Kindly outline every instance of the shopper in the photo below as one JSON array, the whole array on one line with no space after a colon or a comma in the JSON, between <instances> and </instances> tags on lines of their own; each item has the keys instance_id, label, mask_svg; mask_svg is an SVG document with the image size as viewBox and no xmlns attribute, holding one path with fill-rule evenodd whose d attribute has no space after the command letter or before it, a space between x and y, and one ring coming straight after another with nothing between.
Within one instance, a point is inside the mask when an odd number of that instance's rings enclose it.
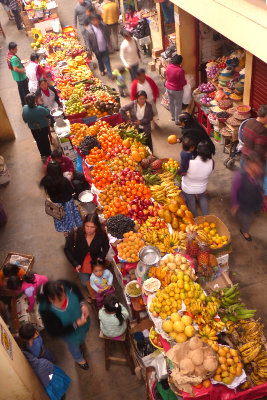
<instances>
[{"instance_id":1,"label":"shopper","mask_svg":"<svg viewBox=\"0 0 267 400\"><path fill-rule=\"evenodd\" d=\"M136 41L127 30L123 29L121 33L124 39L121 44L120 49L120 57L125 67L129 70L131 77L132 81L136 78L137 70L138 70L140 57L140 53L137 42Z\"/></svg>"},{"instance_id":2,"label":"shopper","mask_svg":"<svg viewBox=\"0 0 267 400\"><path fill-rule=\"evenodd\" d=\"M120 68L113 70L112 75L116 77L116 81L118 88L119 93L121 97L125 97L129 95L127 86L126 81L127 81L128 69L122 66Z\"/></svg>"},{"instance_id":3,"label":"shopper","mask_svg":"<svg viewBox=\"0 0 267 400\"><path fill-rule=\"evenodd\" d=\"M25 293L26 296L29 303L28 312L31 312L33 309L35 301L35 296L39 287L49 281L47 277L43 275L33 274L25 274L21 279L17 276L12 276L8 279L7 283L7 287L8 289L17 291L17 294L24 293Z\"/></svg>"},{"instance_id":4,"label":"shopper","mask_svg":"<svg viewBox=\"0 0 267 400\"><path fill-rule=\"evenodd\" d=\"M123 335L127 328L127 321L129 317L129 314L127 310L119 301L115 294L110 294L104 297L104 304L103 308L99 311L100 327L101 331L105 336L114 338L115 340L120 338Z\"/></svg>"},{"instance_id":5,"label":"shopper","mask_svg":"<svg viewBox=\"0 0 267 400\"><path fill-rule=\"evenodd\" d=\"M192 115L187 112L184 112L179 115L179 121L181 125L182 136L177 140L178 143L182 143L185 138L190 138L194 141L195 147L195 155L197 155L196 151L197 147L200 142L208 142L211 149L212 154L215 155L215 146L210 137L205 130L200 124L200 123L193 118Z\"/></svg>"},{"instance_id":6,"label":"shopper","mask_svg":"<svg viewBox=\"0 0 267 400\"><path fill-rule=\"evenodd\" d=\"M107 235L102 227L97 214L88 214L83 221L83 226L75 230L71 231L66 240L65 249L64 247L65 254L69 261L78 273L84 287L87 288L86 282L90 281L90 276L92 272L92 263L96 263L98 261L104 261L109 250L109 243ZM90 303L90 298L87 299Z\"/></svg>"},{"instance_id":7,"label":"shopper","mask_svg":"<svg viewBox=\"0 0 267 400\"><path fill-rule=\"evenodd\" d=\"M147 100L152 106L153 111L154 115L157 115L157 110L156 105L157 99L159 96L159 91L158 87L154 81L153 79L146 75L145 69L141 68L142 69L138 69L136 77L137 78L133 80L131 87L131 100L134 100L138 91L145 91L147 95Z\"/></svg>"},{"instance_id":8,"label":"shopper","mask_svg":"<svg viewBox=\"0 0 267 400\"><path fill-rule=\"evenodd\" d=\"M166 81L165 85L167 90L172 121L175 121L176 125L179 125L179 121L178 118L181 112L182 108L183 92L183 88L186 84L185 74L183 68L182 70L181 64L183 59L181 55L176 54L171 57L171 63L167 65L166 70Z\"/></svg>"},{"instance_id":9,"label":"shopper","mask_svg":"<svg viewBox=\"0 0 267 400\"><path fill-rule=\"evenodd\" d=\"M79 367L85 370L88 370L88 364L83 355L80 346L84 343L90 324L89 309L79 289L74 283L64 280L59 280L57 281L50 281L41 288L38 296L39 310L43 323L48 334L55 337L61 337L65 341L72 356Z\"/></svg>"},{"instance_id":10,"label":"shopper","mask_svg":"<svg viewBox=\"0 0 267 400\"><path fill-rule=\"evenodd\" d=\"M266 128L267 120L267 104L260 106L257 113L257 118L253 118L249 119L244 123L243 128L243 138L244 144L242 148L242 153L243 157L249 156L251 152L257 153L261 158L264 163L266 159L267 149L267 126Z\"/></svg>"},{"instance_id":11,"label":"shopper","mask_svg":"<svg viewBox=\"0 0 267 400\"><path fill-rule=\"evenodd\" d=\"M112 72L110 62L109 53L110 39L109 30L106 24L103 23L101 18L99 14L96 14L89 19L87 16L84 23L85 29L85 42L87 49L88 47L89 52L94 53L98 61L99 69L101 73L101 77L105 75L105 68L106 66L108 78L112 79Z\"/></svg>"},{"instance_id":12,"label":"shopper","mask_svg":"<svg viewBox=\"0 0 267 400\"><path fill-rule=\"evenodd\" d=\"M46 162L47 158L51 153L49 138L49 109L44 105L36 102L36 96L32 93L27 94L25 99L27 104L23 107L22 116L25 123L27 123L32 133L33 137L36 142L42 161Z\"/></svg>"},{"instance_id":13,"label":"shopper","mask_svg":"<svg viewBox=\"0 0 267 400\"><path fill-rule=\"evenodd\" d=\"M232 214L237 216L240 224L240 232L244 238L248 241L252 240L249 230L254 214L261 209L263 202L263 191L262 178L264 171L264 166L261 155L255 152L251 152L248 156L245 156L244 168L235 172L233 177L231 193Z\"/></svg>"},{"instance_id":14,"label":"shopper","mask_svg":"<svg viewBox=\"0 0 267 400\"><path fill-rule=\"evenodd\" d=\"M42 338L40 334L33 323L25 323L20 327L19 332L19 337L24 341L25 341L27 351L28 351L34 356L38 358L44 358L52 362L54 361L54 358L51 352L44 346Z\"/></svg>"},{"instance_id":15,"label":"shopper","mask_svg":"<svg viewBox=\"0 0 267 400\"><path fill-rule=\"evenodd\" d=\"M9 2L9 0L0 0L0 2L3 6L3 7L7 14L8 18L10 21L13 20L14 20L14 16L12 15L10 7L8 6Z\"/></svg>"},{"instance_id":16,"label":"shopper","mask_svg":"<svg viewBox=\"0 0 267 400\"><path fill-rule=\"evenodd\" d=\"M86 12L85 10L86 17L92 18L91 17L97 14L95 7L92 5L87 5L86 8Z\"/></svg>"},{"instance_id":17,"label":"shopper","mask_svg":"<svg viewBox=\"0 0 267 400\"><path fill-rule=\"evenodd\" d=\"M72 197L74 191L72 186L68 179L64 177L59 163L52 161L47 165L46 175L41 179L40 186L44 188L51 201L58 204L64 206L64 214L63 218L59 220L54 217L54 221L55 229L59 232L64 232L65 235L74 228L82 225L82 221L78 210Z\"/></svg>"},{"instance_id":18,"label":"shopper","mask_svg":"<svg viewBox=\"0 0 267 400\"><path fill-rule=\"evenodd\" d=\"M31 366L32 369L41 383L45 389L48 396L50 400L59 400L63 399L71 381L71 380L60 367L57 366L50 361L46 359L42 358L38 358L34 356L29 352L24 350L23 353L25 357Z\"/></svg>"},{"instance_id":19,"label":"shopper","mask_svg":"<svg viewBox=\"0 0 267 400\"><path fill-rule=\"evenodd\" d=\"M75 7L74 10L74 26L77 31L78 22L79 24L79 28L85 43L85 32L84 21L86 17L86 10L88 6L88 3L85 2L85 0L78 0L78 2Z\"/></svg>"},{"instance_id":20,"label":"shopper","mask_svg":"<svg viewBox=\"0 0 267 400\"><path fill-rule=\"evenodd\" d=\"M128 111L130 115L130 121L135 125L139 132L144 132L146 136L147 140L146 144L153 152L153 147L151 135L151 122L154 116L151 104L147 100L147 94L143 91L139 91L136 96L136 100L135 100L121 108L119 112L124 120L125 121L129 120L127 113Z\"/></svg>"},{"instance_id":21,"label":"shopper","mask_svg":"<svg viewBox=\"0 0 267 400\"><path fill-rule=\"evenodd\" d=\"M90 187L84 176L85 175L81 172L76 171L74 168L73 162L67 157L63 154L61 149L54 149L56 150L52 151L51 156L48 157L46 167L47 168L48 163L52 160L60 164L61 169L64 177L65 176L68 180L69 179L74 189L76 196L77 197L82 191L90 189Z\"/></svg>"},{"instance_id":22,"label":"shopper","mask_svg":"<svg viewBox=\"0 0 267 400\"><path fill-rule=\"evenodd\" d=\"M111 51L117 51L119 50L118 43L118 34L119 20L120 12L118 4L113 0L108 0L104 3L103 8L103 20L104 22L109 28L110 33L111 37Z\"/></svg>"},{"instance_id":23,"label":"shopper","mask_svg":"<svg viewBox=\"0 0 267 400\"><path fill-rule=\"evenodd\" d=\"M182 182L181 184L183 195L189 209L195 218L197 216L196 207L196 197L198 198L200 205L201 210L203 215L208 215L208 204L206 191L208 182L208 179L214 168L214 162L212 159L212 155L209 144L206 142L199 142L197 149L197 157L193 160L189 160L189 167L185 176L182 177Z\"/></svg>"},{"instance_id":24,"label":"shopper","mask_svg":"<svg viewBox=\"0 0 267 400\"><path fill-rule=\"evenodd\" d=\"M51 115L51 111L60 107L61 107L61 103L56 88L51 85L49 85L47 79L43 77L39 80L39 87L36 92L37 101L41 101L40 100L41 97L43 103L50 111L49 117L50 123L50 125L53 129L54 123L54 119Z\"/></svg>"},{"instance_id":25,"label":"shopper","mask_svg":"<svg viewBox=\"0 0 267 400\"><path fill-rule=\"evenodd\" d=\"M44 70L39 64L39 55L36 53L32 53L30 57L30 62L26 67L26 75L28 79L28 85L29 91L35 93L39 85L39 81L44 74Z\"/></svg>"},{"instance_id":26,"label":"shopper","mask_svg":"<svg viewBox=\"0 0 267 400\"><path fill-rule=\"evenodd\" d=\"M112 285L113 281L113 276L111 272L107 269L105 269L105 265L103 261L97 260L96 262L92 264L92 273L90 277L90 285L91 287L94 291L96 302L96 304L99 310L103 305L103 301L106 295L113 293L114 293L114 289Z\"/></svg>"},{"instance_id":27,"label":"shopper","mask_svg":"<svg viewBox=\"0 0 267 400\"><path fill-rule=\"evenodd\" d=\"M12 12L12 13L14 16L16 24L18 30L23 30L23 26L20 14L20 10L18 1L16 0L8 0L8 4L7 5Z\"/></svg>"},{"instance_id":28,"label":"shopper","mask_svg":"<svg viewBox=\"0 0 267 400\"><path fill-rule=\"evenodd\" d=\"M7 61L8 66L11 71L14 81L16 81L18 88L20 99L23 107L26 104L25 97L29 92L28 85L28 80L25 71L25 69L22 64L20 59L17 55L18 47L17 49L17 44L14 42L10 42L8 46Z\"/></svg>"},{"instance_id":29,"label":"shopper","mask_svg":"<svg viewBox=\"0 0 267 400\"><path fill-rule=\"evenodd\" d=\"M183 139L182 146L183 149L180 154L180 167L178 171L176 172L181 175L185 175L188 170L190 160L194 159L195 157L194 150L195 152L195 144L193 140L191 138L187 137Z\"/></svg>"}]
</instances>

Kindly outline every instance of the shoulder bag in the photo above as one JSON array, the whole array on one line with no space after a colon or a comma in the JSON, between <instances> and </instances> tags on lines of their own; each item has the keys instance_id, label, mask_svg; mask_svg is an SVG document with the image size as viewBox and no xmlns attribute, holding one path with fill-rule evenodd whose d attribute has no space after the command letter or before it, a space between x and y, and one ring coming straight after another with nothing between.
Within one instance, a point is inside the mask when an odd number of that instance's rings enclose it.
<instances>
[{"instance_id":1,"label":"shoulder bag","mask_svg":"<svg viewBox=\"0 0 267 400\"><path fill-rule=\"evenodd\" d=\"M58 220L61 220L64 216L65 215L64 206L58 204L53 202L49 199L46 199L45 204L45 210L46 214L47 214Z\"/></svg>"}]
</instances>

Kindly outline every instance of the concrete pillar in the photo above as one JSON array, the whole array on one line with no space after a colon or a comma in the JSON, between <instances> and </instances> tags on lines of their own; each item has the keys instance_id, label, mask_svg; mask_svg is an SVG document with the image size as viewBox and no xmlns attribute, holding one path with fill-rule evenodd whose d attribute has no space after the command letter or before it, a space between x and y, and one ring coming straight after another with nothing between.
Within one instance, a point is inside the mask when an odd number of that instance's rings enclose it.
<instances>
[{"instance_id":1,"label":"concrete pillar","mask_svg":"<svg viewBox=\"0 0 267 400\"><path fill-rule=\"evenodd\" d=\"M3 103L1 97L0 98L0 122L1 120L0 129L0 141L8 141L13 140L15 139L15 135L13 129L11 125L8 117Z\"/></svg>"},{"instance_id":2,"label":"concrete pillar","mask_svg":"<svg viewBox=\"0 0 267 400\"><path fill-rule=\"evenodd\" d=\"M251 86L252 75L253 63L253 54L249 53L251 52L246 51L245 71L244 89L243 98L243 104L248 105L250 104Z\"/></svg>"}]
</instances>

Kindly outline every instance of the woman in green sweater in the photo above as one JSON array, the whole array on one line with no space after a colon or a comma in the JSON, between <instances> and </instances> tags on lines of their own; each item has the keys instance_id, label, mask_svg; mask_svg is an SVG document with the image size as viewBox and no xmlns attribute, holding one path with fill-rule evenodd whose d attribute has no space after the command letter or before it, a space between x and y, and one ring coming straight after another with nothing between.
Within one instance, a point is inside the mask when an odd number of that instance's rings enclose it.
<instances>
[{"instance_id":1,"label":"woman in green sweater","mask_svg":"<svg viewBox=\"0 0 267 400\"><path fill-rule=\"evenodd\" d=\"M51 155L51 151L49 137L49 119L48 119L50 112L48 108L42 104L37 104L35 94L31 93L28 93L25 98L26 104L23 108L22 115L24 122L27 123L30 129L35 140L43 162L46 163L47 157Z\"/></svg>"},{"instance_id":2,"label":"woman in green sweater","mask_svg":"<svg viewBox=\"0 0 267 400\"><path fill-rule=\"evenodd\" d=\"M103 308L99 311L100 327L101 331L105 336L114 338L115 340L120 338L121 335L123 335L127 328L127 321L129 317L129 314L126 308L121 304L119 302L115 294L110 294L104 297L104 304Z\"/></svg>"}]
</instances>

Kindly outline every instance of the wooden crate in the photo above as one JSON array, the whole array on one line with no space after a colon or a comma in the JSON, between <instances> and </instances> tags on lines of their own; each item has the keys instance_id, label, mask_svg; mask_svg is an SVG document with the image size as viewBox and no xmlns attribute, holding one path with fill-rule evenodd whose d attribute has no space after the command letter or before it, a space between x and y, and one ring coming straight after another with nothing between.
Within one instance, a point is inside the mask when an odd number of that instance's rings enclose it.
<instances>
[{"instance_id":1,"label":"wooden crate","mask_svg":"<svg viewBox=\"0 0 267 400\"><path fill-rule=\"evenodd\" d=\"M5 264L9 262L10 258L13 255L17 255L26 258L28 258L30 261L27 271L26 271L27 273L30 272L33 266L34 260L34 256L32 255L24 254L16 252L8 252L5 258L0 267L0 271L4 266Z\"/></svg>"}]
</instances>

